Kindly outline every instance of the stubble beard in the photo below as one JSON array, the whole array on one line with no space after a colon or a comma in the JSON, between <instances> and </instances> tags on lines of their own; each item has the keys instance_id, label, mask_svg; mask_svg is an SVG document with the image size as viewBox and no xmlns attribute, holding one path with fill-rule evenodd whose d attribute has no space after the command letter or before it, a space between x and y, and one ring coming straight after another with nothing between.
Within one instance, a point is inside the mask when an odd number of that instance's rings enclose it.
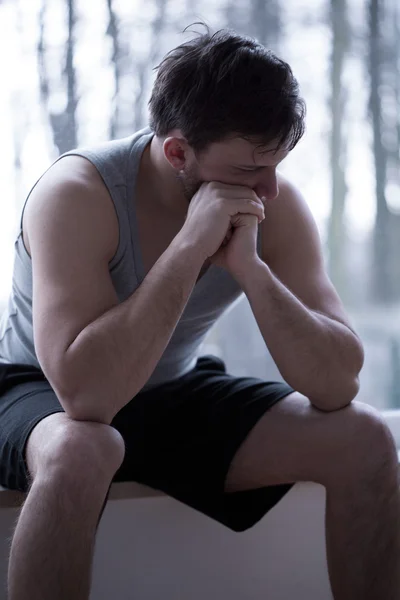
<instances>
[{"instance_id":1,"label":"stubble beard","mask_svg":"<svg viewBox=\"0 0 400 600\"><path fill-rule=\"evenodd\" d=\"M195 168L187 168L184 170L182 170L177 173L177 178L180 182L184 196L188 203L189 204L196 193L204 182L197 176Z\"/></svg>"}]
</instances>

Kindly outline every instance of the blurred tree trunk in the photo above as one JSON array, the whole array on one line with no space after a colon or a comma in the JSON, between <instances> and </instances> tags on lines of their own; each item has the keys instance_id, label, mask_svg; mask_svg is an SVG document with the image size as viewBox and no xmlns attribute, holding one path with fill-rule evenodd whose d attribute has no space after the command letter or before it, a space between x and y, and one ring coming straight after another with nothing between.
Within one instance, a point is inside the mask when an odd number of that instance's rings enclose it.
<instances>
[{"instance_id":1,"label":"blurred tree trunk","mask_svg":"<svg viewBox=\"0 0 400 600\"><path fill-rule=\"evenodd\" d=\"M249 13L250 20L248 29L251 36L255 38L261 43L275 52L279 52L279 46L281 34L281 6L279 0L270 0L267 2L264 0L252 0Z\"/></svg>"},{"instance_id":2,"label":"blurred tree trunk","mask_svg":"<svg viewBox=\"0 0 400 600\"><path fill-rule=\"evenodd\" d=\"M46 66L45 55L45 23L46 1L43 1L39 16L39 37L37 49L39 77L40 81L40 96L42 105L48 116L52 131L54 143L58 150L58 153L61 154L77 146L77 137L76 108L78 103L76 89L76 77L74 65L74 49L75 9L74 0L66 0L68 36L67 41L65 64L63 75L66 79L67 97L67 102L65 110L60 113L55 113L48 109L48 101L50 92L49 79Z\"/></svg>"},{"instance_id":3,"label":"blurred tree trunk","mask_svg":"<svg viewBox=\"0 0 400 600\"><path fill-rule=\"evenodd\" d=\"M74 35L74 31L76 22L75 13L75 0L67 0L68 20L68 33L67 48L66 63L64 71L67 81L67 98L68 98L64 121L64 131L65 135L61 138L58 146L61 153L77 146L77 134L76 111L78 102L76 88L76 73L74 67L74 46L75 42Z\"/></svg>"},{"instance_id":4,"label":"blurred tree trunk","mask_svg":"<svg viewBox=\"0 0 400 600\"><path fill-rule=\"evenodd\" d=\"M243 7L238 0L228 0L225 5L223 13L223 26L232 29L237 32L243 34L242 25L243 21L241 17L241 14Z\"/></svg>"},{"instance_id":5,"label":"blurred tree trunk","mask_svg":"<svg viewBox=\"0 0 400 600\"><path fill-rule=\"evenodd\" d=\"M331 192L331 209L328 230L328 238L329 260L328 267L330 276L339 293L344 301L348 300L349 289L347 282L346 263L345 259L348 240L344 218L347 189L345 174L345 169L347 150L347 137L343 135L344 127L344 119L347 93L343 86L342 76L345 59L349 44L349 28L347 14L346 0L331 0L332 46L330 69L331 85L331 97L330 102L332 127L330 138Z\"/></svg>"},{"instance_id":6,"label":"blurred tree trunk","mask_svg":"<svg viewBox=\"0 0 400 600\"><path fill-rule=\"evenodd\" d=\"M144 105L144 99L147 93L147 88L151 69L153 68L160 57L160 39L164 25L167 0L155 0L156 10L156 14L152 24L151 38L149 43L150 51L147 58L139 63L137 67L137 76L139 84L134 106L134 127L135 131L145 126Z\"/></svg>"},{"instance_id":7,"label":"blurred tree trunk","mask_svg":"<svg viewBox=\"0 0 400 600\"><path fill-rule=\"evenodd\" d=\"M369 51L370 91L369 106L372 119L374 164L375 170L376 216L373 238L373 254L371 280L371 294L374 301L385 303L390 302L393 298L390 268L390 214L385 195L388 155L383 139L382 106L380 95L383 91L382 80L384 69L383 43L381 27L383 16L383 0L369 0Z\"/></svg>"},{"instance_id":8,"label":"blurred tree trunk","mask_svg":"<svg viewBox=\"0 0 400 600\"><path fill-rule=\"evenodd\" d=\"M385 33L383 47L385 63L385 70L383 74L383 88L384 100L382 104L382 118L384 126L383 140L387 154L386 182L387 186L387 199L389 203L389 241L390 245L389 272L392 291L392 299L396 301L400 300L400 215L399 211L400 205L400 21L400 8L397 0L386 0L386 8L383 29ZM390 210L391 202L394 206L392 211Z\"/></svg>"},{"instance_id":9,"label":"blurred tree trunk","mask_svg":"<svg viewBox=\"0 0 400 600\"><path fill-rule=\"evenodd\" d=\"M197 14L198 8L198 0L186 0L185 5L185 15L184 26L191 24L196 21L200 21L201 17Z\"/></svg>"},{"instance_id":10,"label":"blurred tree trunk","mask_svg":"<svg viewBox=\"0 0 400 600\"><path fill-rule=\"evenodd\" d=\"M398 143L397 154L397 159L400 160L400 6L397 2L397 0L394 0L394 4L395 18L394 17L395 30L394 37L395 35L394 58L394 69L396 85L396 102L397 112L396 110L397 118L397 139Z\"/></svg>"},{"instance_id":11,"label":"blurred tree trunk","mask_svg":"<svg viewBox=\"0 0 400 600\"><path fill-rule=\"evenodd\" d=\"M26 108L27 99L22 89L15 89L12 94L12 99L10 107L12 116L12 128L14 155L14 181L16 205L16 214L18 214L25 200L24 194L22 156L26 133L29 130L31 114ZM21 45L23 42L24 36L22 12L20 1L14 4L16 15L16 29ZM19 220L17 224L19 229Z\"/></svg>"},{"instance_id":12,"label":"blurred tree trunk","mask_svg":"<svg viewBox=\"0 0 400 600\"><path fill-rule=\"evenodd\" d=\"M400 409L400 341L395 335L389 338L390 356L391 357L390 364L391 380L388 395L387 409Z\"/></svg>"},{"instance_id":13,"label":"blurred tree trunk","mask_svg":"<svg viewBox=\"0 0 400 600\"><path fill-rule=\"evenodd\" d=\"M38 72L39 80L40 102L42 110L45 111L47 118L48 116L48 112L47 108L49 93L49 83L46 65L45 46L45 22L47 6L46 4L46 0L42 0L42 4L39 13L39 17L38 21L39 25L39 34L37 48L37 54Z\"/></svg>"},{"instance_id":14,"label":"blurred tree trunk","mask_svg":"<svg viewBox=\"0 0 400 600\"><path fill-rule=\"evenodd\" d=\"M120 108L119 104L120 100L121 59L121 46L119 38L119 22L113 4L113 0L107 0L107 4L109 19L106 35L110 35L112 42L112 56L111 58L114 70L114 82L115 84L113 100L113 109L109 129L109 139L115 139L118 134L119 119L120 113Z\"/></svg>"}]
</instances>

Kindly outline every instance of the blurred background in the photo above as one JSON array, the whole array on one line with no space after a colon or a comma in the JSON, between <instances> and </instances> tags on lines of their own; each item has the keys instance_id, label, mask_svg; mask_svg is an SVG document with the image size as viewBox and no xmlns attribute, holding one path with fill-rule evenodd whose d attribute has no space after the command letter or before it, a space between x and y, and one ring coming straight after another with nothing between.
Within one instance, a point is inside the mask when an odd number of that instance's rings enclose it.
<instances>
[{"instance_id":1,"label":"blurred background","mask_svg":"<svg viewBox=\"0 0 400 600\"><path fill-rule=\"evenodd\" d=\"M400 0L216 0L99 0L90 3L83 0L0 0L0 162L1 184L0 207L0 312L5 308L12 281L14 242L18 234L21 210L30 188L60 154L75 147L127 136L147 125L147 104L155 74L153 69L170 49L192 37L190 31L182 32L187 25L203 19L214 30L229 27L258 39L291 65L308 107L306 135L279 169L303 192L317 221L324 247L327 269L367 350L359 399L382 409L400 408ZM211 352L224 358L231 373L280 378L258 330L245 297L229 310L209 335L202 353Z\"/></svg>"}]
</instances>

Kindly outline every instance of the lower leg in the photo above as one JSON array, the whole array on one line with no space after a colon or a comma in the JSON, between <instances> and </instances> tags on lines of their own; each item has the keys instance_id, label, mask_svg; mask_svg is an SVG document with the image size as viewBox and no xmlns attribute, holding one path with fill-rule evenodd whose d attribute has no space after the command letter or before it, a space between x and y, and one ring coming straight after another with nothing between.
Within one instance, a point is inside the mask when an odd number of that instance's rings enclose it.
<instances>
[{"instance_id":1,"label":"lower leg","mask_svg":"<svg viewBox=\"0 0 400 600\"><path fill-rule=\"evenodd\" d=\"M21 512L12 541L8 574L9 600L72 600L88 600L90 593L91 573L96 531L109 487L110 481L92 481L84 487L75 483L69 486L63 480L38 476L33 483Z\"/></svg>"},{"instance_id":2,"label":"lower leg","mask_svg":"<svg viewBox=\"0 0 400 600\"><path fill-rule=\"evenodd\" d=\"M359 598L365 600L398 600L400 596L400 495L397 459L394 452L392 457L382 464L379 472L366 477L358 476L356 482L340 483L327 487L326 526L326 534L328 567L332 590L335 600L353 600Z\"/></svg>"}]
</instances>

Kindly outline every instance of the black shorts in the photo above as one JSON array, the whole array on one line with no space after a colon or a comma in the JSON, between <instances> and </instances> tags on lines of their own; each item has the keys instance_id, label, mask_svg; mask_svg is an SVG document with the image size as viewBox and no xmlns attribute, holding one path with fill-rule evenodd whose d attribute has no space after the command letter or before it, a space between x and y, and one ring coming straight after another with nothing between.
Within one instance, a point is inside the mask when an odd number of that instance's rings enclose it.
<instances>
[{"instance_id":1,"label":"black shorts","mask_svg":"<svg viewBox=\"0 0 400 600\"><path fill-rule=\"evenodd\" d=\"M120 432L125 441L126 449L124 460L112 481L135 481L160 490L210 517L235 531L242 531L254 525L290 490L294 483L270 486L254 490L224 493L224 484L231 461L239 447L261 416L276 402L295 390L282 382L268 382L254 377L236 377L226 373L225 365L221 359L213 356L203 356L198 359L196 367L183 377L139 393L117 413L111 424ZM54 392L42 371L33 366L0 364L0 485L25 492L29 489L30 481L24 454L27 439L34 426L44 417L63 410Z\"/></svg>"}]
</instances>

